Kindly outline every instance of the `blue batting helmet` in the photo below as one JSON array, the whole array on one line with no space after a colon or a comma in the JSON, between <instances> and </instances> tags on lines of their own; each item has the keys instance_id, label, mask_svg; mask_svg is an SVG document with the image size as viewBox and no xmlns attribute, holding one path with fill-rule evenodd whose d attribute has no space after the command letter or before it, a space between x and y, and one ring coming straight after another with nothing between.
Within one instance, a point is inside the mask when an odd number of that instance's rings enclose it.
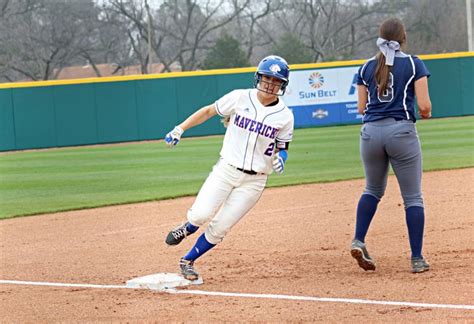
<instances>
[{"instance_id":1,"label":"blue batting helmet","mask_svg":"<svg viewBox=\"0 0 474 324\"><path fill-rule=\"evenodd\" d=\"M256 72L254 78L254 86L256 89L261 79L261 76L264 75L274 77L282 81L281 90L282 91L281 95L283 95L289 82L289 68L288 64L284 58L275 55L271 55L266 57L260 61Z\"/></svg>"}]
</instances>

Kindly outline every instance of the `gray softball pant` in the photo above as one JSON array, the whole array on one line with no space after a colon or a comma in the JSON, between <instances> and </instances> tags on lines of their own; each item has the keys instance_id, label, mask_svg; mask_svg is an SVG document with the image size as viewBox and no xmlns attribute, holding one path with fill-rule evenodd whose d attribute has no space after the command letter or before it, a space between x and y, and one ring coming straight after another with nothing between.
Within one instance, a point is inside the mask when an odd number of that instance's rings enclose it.
<instances>
[{"instance_id":1,"label":"gray softball pant","mask_svg":"<svg viewBox=\"0 0 474 324\"><path fill-rule=\"evenodd\" d=\"M422 169L422 156L420 143L415 125L412 121L406 120L402 120L398 121L393 118L386 118L378 121L365 123L361 128L360 145L360 153L364 168L366 183L364 194L369 194L380 200L384 195L387 183L387 177L390 163L398 181L402 197L403 197L405 209L413 206L424 207L421 189Z\"/></svg>"}]
</instances>

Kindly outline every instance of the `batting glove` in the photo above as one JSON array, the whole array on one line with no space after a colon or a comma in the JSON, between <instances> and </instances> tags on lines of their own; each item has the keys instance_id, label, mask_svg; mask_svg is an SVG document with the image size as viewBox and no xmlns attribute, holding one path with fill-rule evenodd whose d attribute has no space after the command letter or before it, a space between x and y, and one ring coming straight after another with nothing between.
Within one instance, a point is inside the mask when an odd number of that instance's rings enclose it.
<instances>
[{"instance_id":1,"label":"batting glove","mask_svg":"<svg viewBox=\"0 0 474 324\"><path fill-rule=\"evenodd\" d=\"M286 150L282 150L275 154L273 162L273 169L277 174L281 174L284 172L284 168L288 155L287 151Z\"/></svg>"},{"instance_id":2,"label":"batting glove","mask_svg":"<svg viewBox=\"0 0 474 324\"><path fill-rule=\"evenodd\" d=\"M177 145L184 131L181 127L177 126L171 131L172 132L167 133L164 140L168 147L172 148Z\"/></svg>"}]
</instances>

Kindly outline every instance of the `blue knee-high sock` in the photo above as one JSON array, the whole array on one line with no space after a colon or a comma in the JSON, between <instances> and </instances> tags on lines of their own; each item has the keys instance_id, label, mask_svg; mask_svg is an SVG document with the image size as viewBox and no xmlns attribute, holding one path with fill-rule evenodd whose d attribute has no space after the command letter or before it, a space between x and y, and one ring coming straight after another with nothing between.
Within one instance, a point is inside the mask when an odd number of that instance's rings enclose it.
<instances>
[{"instance_id":1,"label":"blue knee-high sock","mask_svg":"<svg viewBox=\"0 0 474 324\"><path fill-rule=\"evenodd\" d=\"M413 206L406 209L406 221L408 230L410 245L412 253L412 257L422 257L423 232L424 232L424 207Z\"/></svg>"},{"instance_id":2,"label":"blue knee-high sock","mask_svg":"<svg viewBox=\"0 0 474 324\"><path fill-rule=\"evenodd\" d=\"M367 194L363 194L360 199L358 204L356 218L356 223L355 236L354 238L362 242L365 242L365 237L371 222L376 211L379 200L375 197L371 195Z\"/></svg>"},{"instance_id":3,"label":"blue knee-high sock","mask_svg":"<svg viewBox=\"0 0 474 324\"><path fill-rule=\"evenodd\" d=\"M205 239L205 234L203 233L198 239L193 247L184 257L185 260L189 260L193 261L195 260L214 247L217 244L213 244L207 241L206 237Z\"/></svg>"},{"instance_id":4,"label":"blue knee-high sock","mask_svg":"<svg viewBox=\"0 0 474 324\"><path fill-rule=\"evenodd\" d=\"M186 227L187 232L190 234L194 233L195 232L199 229L199 226L192 225L191 223L187 222Z\"/></svg>"}]
</instances>

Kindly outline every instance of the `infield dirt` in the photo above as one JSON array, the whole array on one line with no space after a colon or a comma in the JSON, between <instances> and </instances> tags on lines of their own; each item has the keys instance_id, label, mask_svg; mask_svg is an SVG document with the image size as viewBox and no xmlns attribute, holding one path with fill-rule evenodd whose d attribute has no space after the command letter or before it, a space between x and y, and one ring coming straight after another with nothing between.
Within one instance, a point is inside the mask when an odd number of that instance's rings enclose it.
<instances>
[{"instance_id":1,"label":"infield dirt","mask_svg":"<svg viewBox=\"0 0 474 324\"><path fill-rule=\"evenodd\" d=\"M210 291L363 299L441 304L474 304L474 168L424 173L423 183L426 211L424 254L433 267L430 272L415 275L410 273L409 250L403 205L395 178L391 175L388 187L367 237L367 247L379 266L375 272L364 272L349 255L349 248L353 233L356 205L364 185L362 180L267 189L255 208L234 228L221 244L196 262L196 267L203 277L205 284L191 289ZM122 285L131 278L159 272L177 272L177 261L193 244L199 234L190 237L177 247L167 247L163 241L169 229L182 222L194 198L188 198L101 208L12 219L0 221L0 279L108 285ZM402 321L419 322L474 322L474 311L446 309L246 298L173 295L145 290L44 287L0 284L0 322L75 321L126 321L130 322L157 321L251 321L398 322Z\"/></svg>"}]
</instances>

